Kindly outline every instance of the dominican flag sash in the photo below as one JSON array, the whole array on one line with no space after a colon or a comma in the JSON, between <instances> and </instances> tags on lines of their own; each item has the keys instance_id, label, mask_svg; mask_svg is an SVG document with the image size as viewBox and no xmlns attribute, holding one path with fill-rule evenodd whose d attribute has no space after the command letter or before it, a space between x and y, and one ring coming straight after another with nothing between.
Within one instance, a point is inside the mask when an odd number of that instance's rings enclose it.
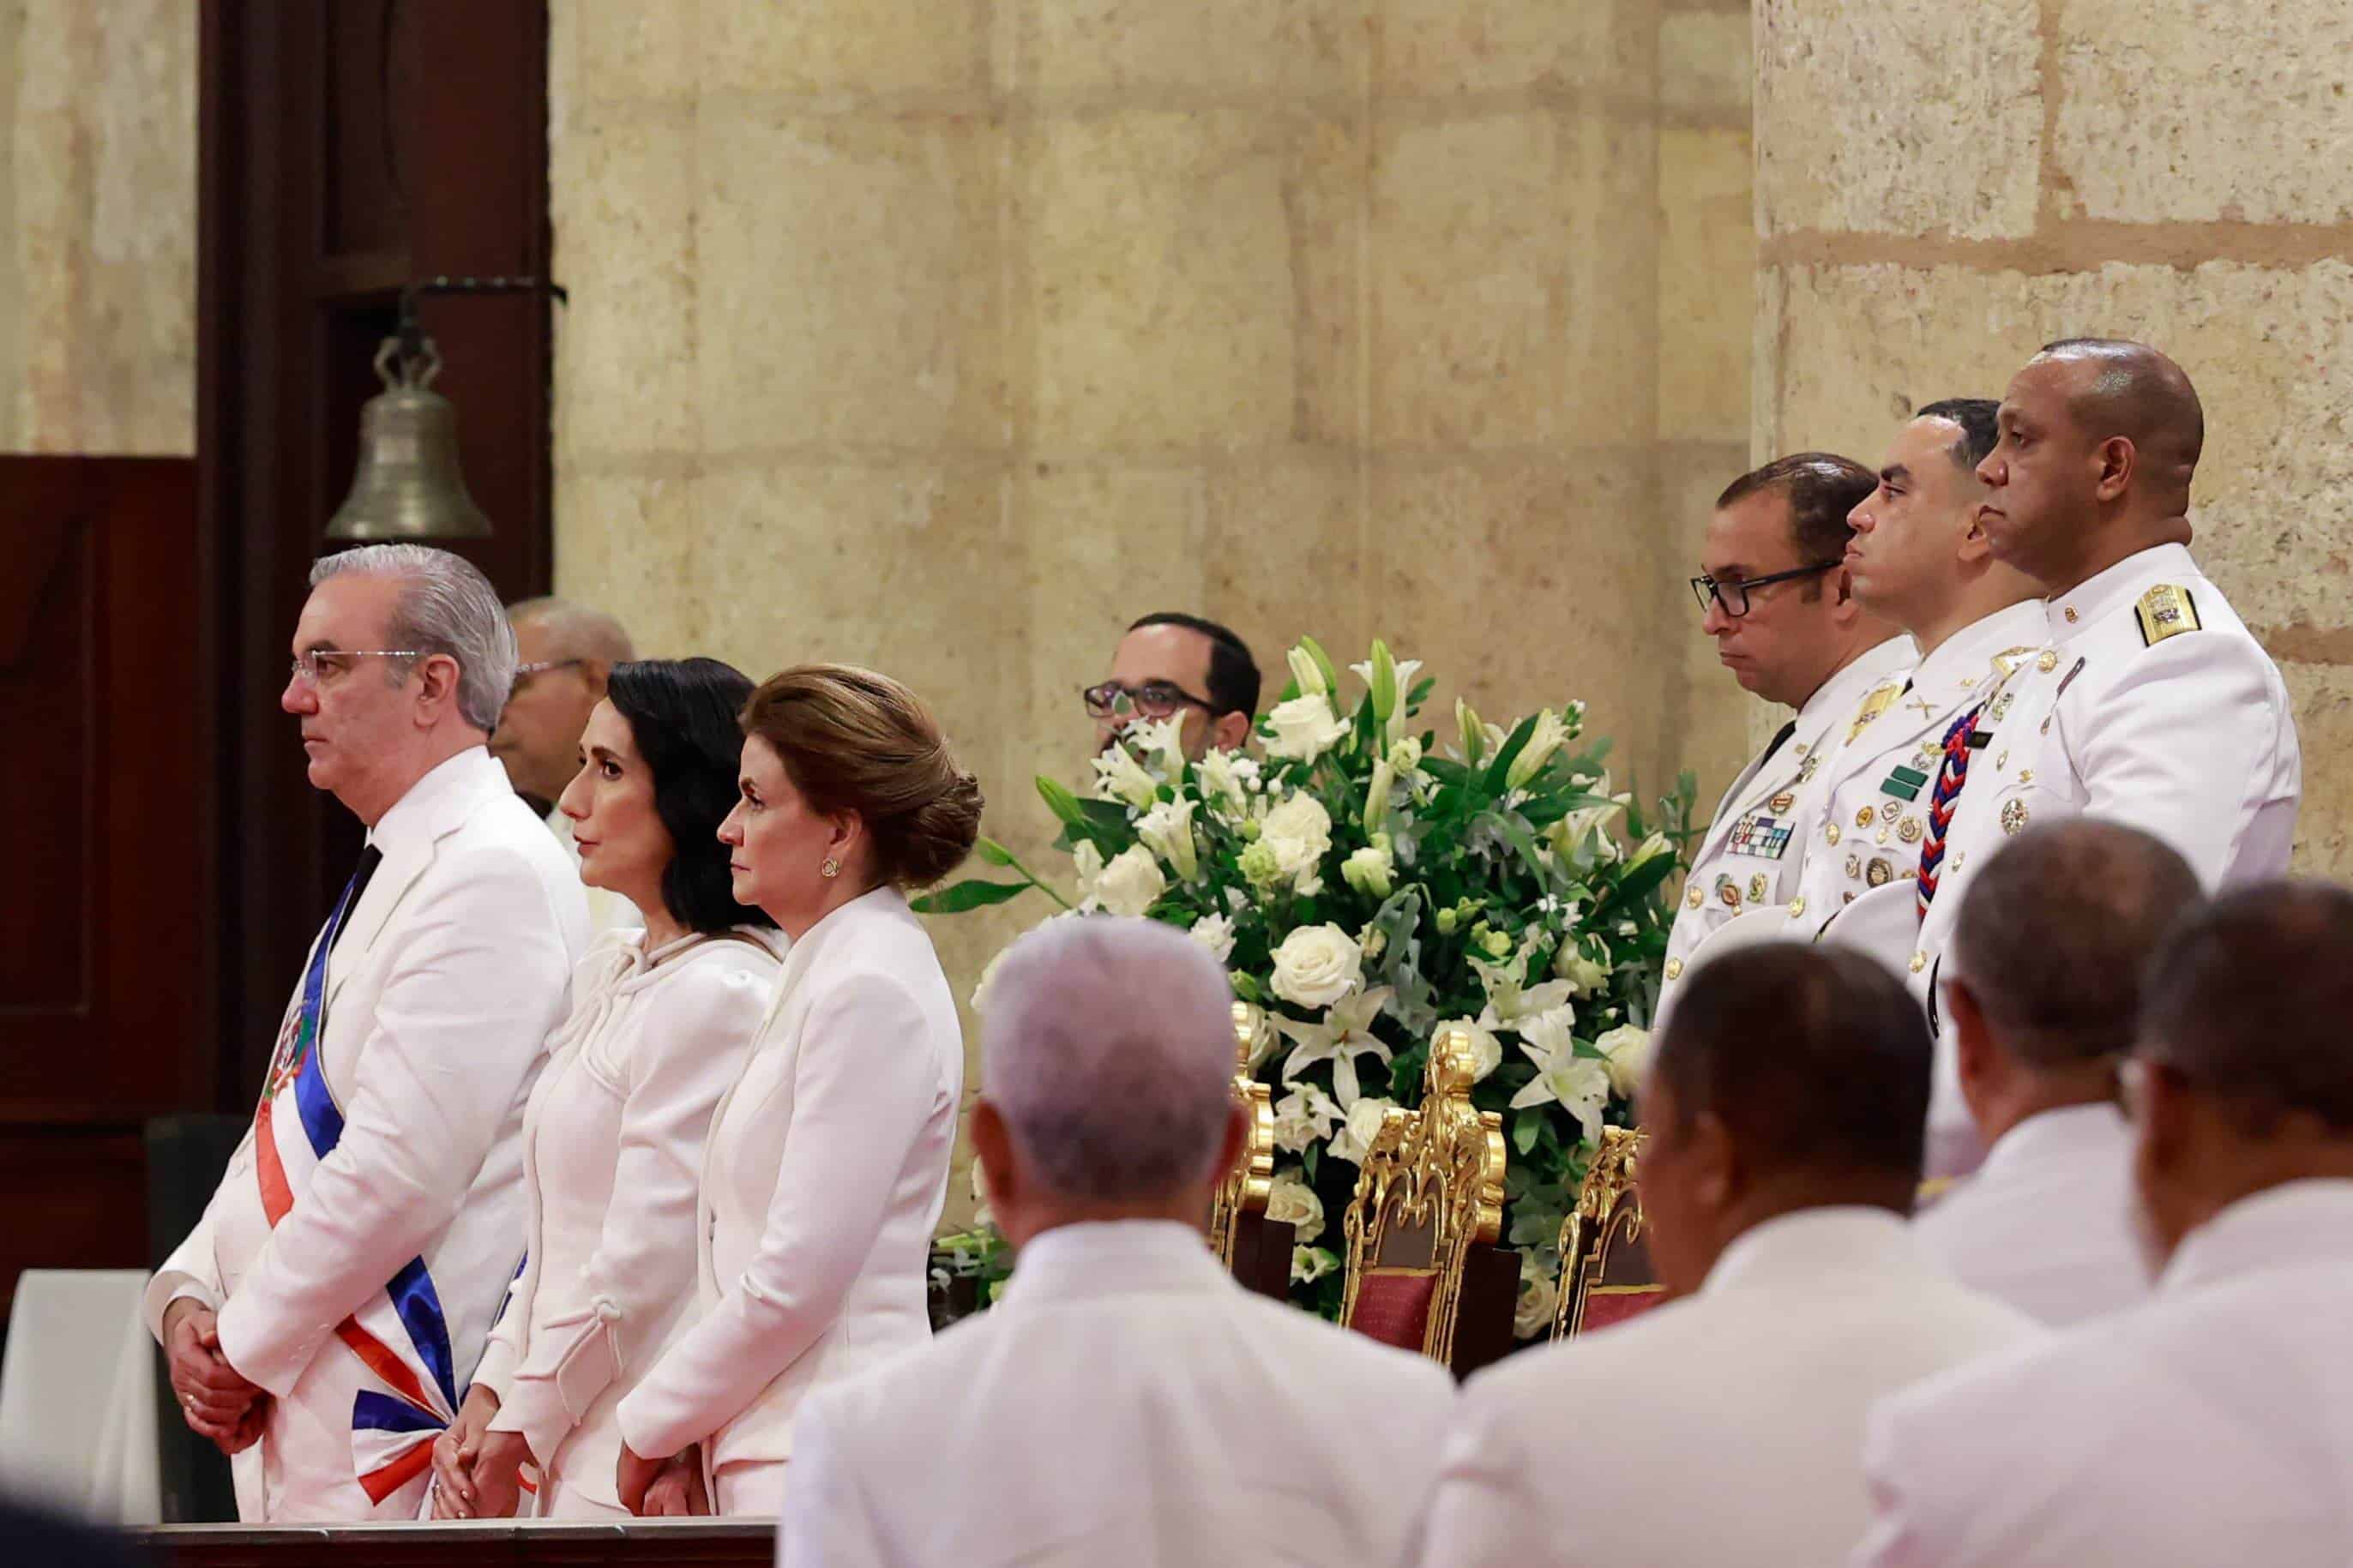
<instances>
[{"instance_id":1,"label":"dominican flag sash","mask_svg":"<svg viewBox=\"0 0 2353 1568\"><path fill-rule=\"evenodd\" d=\"M421 1258L409 1260L379 1294L337 1326L335 1336L381 1385L357 1393L352 1415L355 1480L374 1502L381 1503L428 1467L433 1439L453 1421L458 1399L448 1331L434 1285ZM354 898L357 879L345 891L314 948L297 997L285 1020L254 1125L255 1166L264 1214L273 1228L294 1207L321 1161L336 1148L345 1124L324 1078L321 1054L327 958Z\"/></svg>"}]
</instances>

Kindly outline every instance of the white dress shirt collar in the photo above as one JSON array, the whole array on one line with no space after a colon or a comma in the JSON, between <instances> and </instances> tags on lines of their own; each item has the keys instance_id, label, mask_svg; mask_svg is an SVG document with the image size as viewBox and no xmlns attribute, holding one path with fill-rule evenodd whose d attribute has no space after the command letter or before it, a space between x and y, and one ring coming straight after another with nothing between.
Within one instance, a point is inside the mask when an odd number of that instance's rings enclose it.
<instances>
[{"instance_id":1,"label":"white dress shirt collar","mask_svg":"<svg viewBox=\"0 0 2353 1568\"><path fill-rule=\"evenodd\" d=\"M1815 1286L1829 1278L1916 1266L1919 1254L1905 1220L1891 1210L1865 1205L1829 1205L1795 1211L1768 1219L1745 1231L1722 1250L1705 1279L1702 1295L1763 1287Z\"/></svg>"},{"instance_id":2,"label":"white dress shirt collar","mask_svg":"<svg viewBox=\"0 0 2353 1568\"><path fill-rule=\"evenodd\" d=\"M2063 644L2081 635L2106 616L2120 611L2149 584L2159 582L2184 584L2203 579L2188 548L2180 543L2165 543L2135 553L2099 573L2067 593L2045 602L2050 640Z\"/></svg>"},{"instance_id":3,"label":"white dress shirt collar","mask_svg":"<svg viewBox=\"0 0 2353 1568\"><path fill-rule=\"evenodd\" d=\"M1061 1225L1033 1237L1023 1247L998 1307L1128 1294L1211 1294L1235 1287L1198 1230L1177 1221L1126 1220Z\"/></svg>"},{"instance_id":4,"label":"white dress shirt collar","mask_svg":"<svg viewBox=\"0 0 2353 1568\"><path fill-rule=\"evenodd\" d=\"M447 808L493 789L512 794L503 766L492 758L485 746L476 745L456 753L427 772L382 816L367 834L367 840L390 858L424 846L458 826L462 818Z\"/></svg>"},{"instance_id":5,"label":"white dress shirt collar","mask_svg":"<svg viewBox=\"0 0 2353 1568\"><path fill-rule=\"evenodd\" d=\"M2041 647L2049 627L2043 602L2031 599L2004 607L1957 630L1920 660L1912 676L1913 689L1938 706L1968 697L1991 672L1994 657L2013 649Z\"/></svg>"},{"instance_id":6,"label":"white dress shirt collar","mask_svg":"<svg viewBox=\"0 0 2353 1568\"><path fill-rule=\"evenodd\" d=\"M2052 1158L2094 1147L2113 1146L2127 1137L2123 1113L2114 1103L2105 1101L2044 1110L2020 1121L1993 1143L1979 1169L1985 1177L2005 1177Z\"/></svg>"},{"instance_id":7,"label":"white dress shirt collar","mask_svg":"<svg viewBox=\"0 0 2353 1568\"><path fill-rule=\"evenodd\" d=\"M2234 1202L2182 1239L2158 1281L2160 1293L2198 1289L2232 1278L2284 1267L2327 1262L2353 1264L2353 1179L2315 1179L2289 1182Z\"/></svg>"}]
</instances>

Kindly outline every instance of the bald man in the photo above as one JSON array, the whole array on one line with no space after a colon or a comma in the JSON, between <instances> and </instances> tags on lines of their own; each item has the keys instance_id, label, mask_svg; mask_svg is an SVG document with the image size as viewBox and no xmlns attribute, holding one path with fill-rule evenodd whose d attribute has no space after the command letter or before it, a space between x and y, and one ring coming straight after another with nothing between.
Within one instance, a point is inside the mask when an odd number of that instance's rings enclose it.
<instances>
[{"instance_id":1,"label":"bald man","mask_svg":"<svg viewBox=\"0 0 2353 1568\"><path fill-rule=\"evenodd\" d=\"M489 748L505 767L512 786L546 822L576 867L579 860L569 821L554 805L581 766L580 741L591 710L604 697L611 668L636 657L628 636L619 622L607 613L558 598L545 597L513 603L507 610L521 656L514 681ZM586 889L593 933L642 924L642 918L627 899L601 889Z\"/></svg>"},{"instance_id":2,"label":"bald man","mask_svg":"<svg viewBox=\"0 0 2353 1568\"><path fill-rule=\"evenodd\" d=\"M2027 827L2084 814L2144 830L2182 855L2207 891L2285 873L2301 793L2300 754L2287 693L2275 665L2189 553L2189 493L2203 437L2203 411L2186 374L2157 349L2120 340L2068 339L2049 344L2011 380L1998 411L1999 438L1978 469L1987 491L1978 520L1995 557L2039 582L2047 596L2045 645L1989 694L1977 724L1945 752L1931 787L1952 800L1921 847L1919 937L1908 962L1912 982L1940 1029L1938 1072L1930 1121L1929 1174L1947 1177L1974 1167L1983 1150L1961 1095L1938 985L1943 954L1969 876L2000 844Z\"/></svg>"}]
</instances>

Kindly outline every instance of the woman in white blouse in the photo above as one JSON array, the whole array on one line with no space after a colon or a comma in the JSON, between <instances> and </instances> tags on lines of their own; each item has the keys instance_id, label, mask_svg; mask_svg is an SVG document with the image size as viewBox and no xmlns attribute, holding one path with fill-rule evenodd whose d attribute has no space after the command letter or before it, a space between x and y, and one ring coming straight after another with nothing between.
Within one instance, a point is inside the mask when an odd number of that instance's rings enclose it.
<instances>
[{"instance_id":1,"label":"woman in white blouse","mask_svg":"<svg viewBox=\"0 0 2353 1568\"><path fill-rule=\"evenodd\" d=\"M559 1519L629 1518L613 1487L621 1438L614 1412L695 1300L695 1193L712 1110L738 1070L772 997L783 942L766 916L736 901L718 827L733 806L740 742L735 716L753 689L749 679L719 660L691 659L618 664L582 736L583 766L558 803L573 826L585 882L628 898L647 924L607 932L575 971L571 1009L526 1105L522 1145L531 1222L525 1261L454 1425L435 1444L434 1517L503 1517L518 1510ZM666 1489L677 1512L690 1500L683 1483Z\"/></svg>"},{"instance_id":2,"label":"woman in white blouse","mask_svg":"<svg viewBox=\"0 0 2353 1568\"><path fill-rule=\"evenodd\" d=\"M619 1499L643 1512L648 1485L675 1476L678 1458L697 1444L718 1513L775 1515L780 1510L793 1414L807 1392L927 1338L927 1247L943 1206L962 1084L963 1050L955 1005L934 948L902 892L938 880L965 858L976 840L983 800L921 702L893 680L843 666L802 666L771 678L744 707L739 800L721 836L733 846L735 897L767 911L792 942L769 1016L713 1118L700 1188L700 1319L674 1341L620 1405Z\"/></svg>"}]
</instances>

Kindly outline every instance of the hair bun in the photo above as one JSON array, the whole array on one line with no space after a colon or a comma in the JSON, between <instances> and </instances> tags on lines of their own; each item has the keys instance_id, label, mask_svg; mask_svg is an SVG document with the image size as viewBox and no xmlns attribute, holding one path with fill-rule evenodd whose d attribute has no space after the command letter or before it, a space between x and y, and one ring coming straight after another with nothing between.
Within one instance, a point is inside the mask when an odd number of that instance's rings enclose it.
<instances>
[{"instance_id":1,"label":"hair bun","mask_svg":"<svg viewBox=\"0 0 2353 1568\"><path fill-rule=\"evenodd\" d=\"M944 758L943 783L935 792L911 810L901 822L895 880L909 889L928 887L953 872L970 854L977 839L986 800L976 777Z\"/></svg>"}]
</instances>

